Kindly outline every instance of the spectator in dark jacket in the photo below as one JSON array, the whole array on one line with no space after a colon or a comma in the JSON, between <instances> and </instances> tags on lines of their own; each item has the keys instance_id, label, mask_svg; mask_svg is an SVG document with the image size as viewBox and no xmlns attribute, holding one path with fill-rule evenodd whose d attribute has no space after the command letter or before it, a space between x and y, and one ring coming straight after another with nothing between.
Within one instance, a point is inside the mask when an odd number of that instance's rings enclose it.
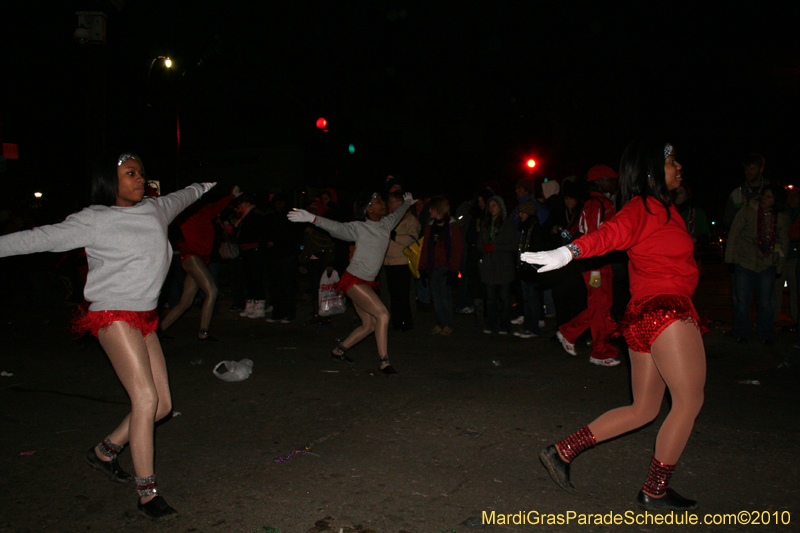
<instances>
[{"instance_id":1,"label":"spectator in dark jacket","mask_svg":"<svg viewBox=\"0 0 800 533\"><path fill-rule=\"evenodd\" d=\"M420 270L426 271L435 309L437 325L431 330L431 334L441 334L447 336L452 333L453 315L452 289L456 282L461 261L463 242L460 227L451 224L449 200L442 196L438 196L430 200L428 207L430 214L430 222L426 229L420 259Z\"/></svg>"},{"instance_id":2,"label":"spectator in dark jacket","mask_svg":"<svg viewBox=\"0 0 800 533\"><path fill-rule=\"evenodd\" d=\"M265 321L269 323L279 322L283 324L291 323L296 317L296 298L298 263L304 228L288 220L287 215L291 208L288 196L282 192L273 197L274 214L269 219L265 251L267 275L273 307L272 316Z\"/></svg>"},{"instance_id":3,"label":"spectator in dark jacket","mask_svg":"<svg viewBox=\"0 0 800 533\"><path fill-rule=\"evenodd\" d=\"M487 321L484 333L498 332L502 335L508 335L511 326L510 319L511 306L510 297L510 286L516 275L516 259L518 243L517 232L513 222L508 218L504 202L500 196L493 196L487 202L487 213L477 241L478 249L484 251L479 265L480 277L486 288L487 296Z\"/></svg>"}]
</instances>

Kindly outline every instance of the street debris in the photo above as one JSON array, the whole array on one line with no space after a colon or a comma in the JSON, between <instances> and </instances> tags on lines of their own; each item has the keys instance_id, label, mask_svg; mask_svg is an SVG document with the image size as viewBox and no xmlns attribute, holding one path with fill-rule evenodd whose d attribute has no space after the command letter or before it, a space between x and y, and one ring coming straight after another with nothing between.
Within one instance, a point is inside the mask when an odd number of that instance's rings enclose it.
<instances>
[{"instance_id":1,"label":"street debris","mask_svg":"<svg viewBox=\"0 0 800 533\"><path fill-rule=\"evenodd\" d=\"M238 362L232 361L222 361L216 365L212 371L215 376L225 381L231 382L242 381L248 378L252 372L253 366L253 361L247 359L243 359ZM223 365L226 367L227 371L223 373L218 372L218 368Z\"/></svg>"}]
</instances>

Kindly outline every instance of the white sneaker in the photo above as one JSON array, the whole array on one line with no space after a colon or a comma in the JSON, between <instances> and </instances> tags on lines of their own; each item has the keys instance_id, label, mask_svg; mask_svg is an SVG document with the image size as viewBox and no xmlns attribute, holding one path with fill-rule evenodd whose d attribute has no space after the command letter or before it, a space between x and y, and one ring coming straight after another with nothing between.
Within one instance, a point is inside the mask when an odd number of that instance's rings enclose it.
<instances>
[{"instance_id":1,"label":"white sneaker","mask_svg":"<svg viewBox=\"0 0 800 533\"><path fill-rule=\"evenodd\" d=\"M567 353L575 357L577 354L575 347L572 343L569 343L559 330L555 335L562 345L562 346Z\"/></svg>"},{"instance_id":2,"label":"white sneaker","mask_svg":"<svg viewBox=\"0 0 800 533\"><path fill-rule=\"evenodd\" d=\"M506 331L502 331L502 330L498 332L500 336L501 335L508 335L508 332Z\"/></svg>"},{"instance_id":3,"label":"white sneaker","mask_svg":"<svg viewBox=\"0 0 800 533\"><path fill-rule=\"evenodd\" d=\"M474 307L467 306L467 307L462 308L457 310L456 312L462 314L473 314L475 311Z\"/></svg>"},{"instance_id":4,"label":"white sneaker","mask_svg":"<svg viewBox=\"0 0 800 533\"><path fill-rule=\"evenodd\" d=\"M523 339L527 339L532 338L540 336L528 330L524 330L526 331L519 332L515 332L515 336L516 335Z\"/></svg>"},{"instance_id":5,"label":"white sneaker","mask_svg":"<svg viewBox=\"0 0 800 533\"><path fill-rule=\"evenodd\" d=\"M492 334L492 330L488 329L485 329L484 331L483 329L483 333L488 334Z\"/></svg>"},{"instance_id":6,"label":"white sneaker","mask_svg":"<svg viewBox=\"0 0 800 533\"><path fill-rule=\"evenodd\" d=\"M613 358L599 359L592 357L589 358L590 363L600 366L612 367L620 364L622 362L617 358Z\"/></svg>"},{"instance_id":7,"label":"white sneaker","mask_svg":"<svg viewBox=\"0 0 800 533\"><path fill-rule=\"evenodd\" d=\"M252 311L255 305L255 301L253 300L247 300L246 303L244 310L243 309L240 313L239 311L239 316L243 317L247 317Z\"/></svg>"},{"instance_id":8,"label":"white sneaker","mask_svg":"<svg viewBox=\"0 0 800 533\"><path fill-rule=\"evenodd\" d=\"M516 318L512 320L511 321L512 324L517 325L522 325L524 322L524 315L521 315Z\"/></svg>"},{"instance_id":9,"label":"white sneaker","mask_svg":"<svg viewBox=\"0 0 800 533\"><path fill-rule=\"evenodd\" d=\"M264 308L265 306L265 300L255 300L253 307L250 312L246 316L251 319L262 318L266 315Z\"/></svg>"}]
</instances>

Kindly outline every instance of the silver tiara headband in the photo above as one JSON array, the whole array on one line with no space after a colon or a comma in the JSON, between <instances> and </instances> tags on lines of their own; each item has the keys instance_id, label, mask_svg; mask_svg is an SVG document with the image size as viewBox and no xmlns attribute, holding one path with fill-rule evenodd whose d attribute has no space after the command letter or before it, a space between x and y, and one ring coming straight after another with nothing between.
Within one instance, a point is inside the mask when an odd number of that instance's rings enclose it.
<instances>
[{"instance_id":1,"label":"silver tiara headband","mask_svg":"<svg viewBox=\"0 0 800 533\"><path fill-rule=\"evenodd\" d=\"M364 216L368 215L367 214L367 209L372 203L379 195L379 193L378 192L374 192L371 197L369 201L365 204L364 209Z\"/></svg>"},{"instance_id":2,"label":"silver tiara headband","mask_svg":"<svg viewBox=\"0 0 800 533\"><path fill-rule=\"evenodd\" d=\"M119 158L117 164L119 166L123 163L131 159L133 159L139 161L139 159L137 155L130 153L124 153L119 156Z\"/></svg>"},{"instance_id":3,"label":"silver tiara headband","mask_svg":"<svg viewBox=\"0 0 800 533\"><path fill-rule=\"evenodd\" d=\"M664 149L664 155L665 161L667 160L670 154L673 150L673 146L669 143L666 143Z\"/></svg>"}]
</instances>

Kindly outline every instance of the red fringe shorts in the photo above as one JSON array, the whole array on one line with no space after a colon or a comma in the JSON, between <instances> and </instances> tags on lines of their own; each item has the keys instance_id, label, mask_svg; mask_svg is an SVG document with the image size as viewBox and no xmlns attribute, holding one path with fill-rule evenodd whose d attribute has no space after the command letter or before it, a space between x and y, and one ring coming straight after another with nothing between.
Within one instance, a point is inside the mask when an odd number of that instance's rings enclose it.
<instances>
[{"instance_id":1,"label":"red fringe shorts","mask_svg":"<svg viewBox=\"0 0 800 533\"><path fill-rule=\"evenodd\" d=\"M629 348L634 351L644 353L650 353L652 344L661 332L674 322L680 320L695 324L701 334L707 332L708 328L702 324L690 298L682 295L652 295L630 301L622 319L614 324L614 336L624 336Z\"/></svg>"},{"instance_id":2,"label":"red fringe shorts","mask_svg":"<svg viewBox=\"0 0 800 533\"><path fill-rule=\"evenodd\" d=\"M122 321L127 322L130 327L137 329L141 332L142 336L145 337L157 330L159 319L156 309L149 311L123 311L115 310L89 311L85 314L77 316L72 320L72 330L75 334L82 335L90 332L93 336L97 337L100 330L104 330L112 323L116 321Z\"/></svg>"},{"instance_id":3,"label":"red fringe shorts","mask_svg":"<svg viewBox=\"0 0 800 533\"><path fill-rule=\"evenodd\" d=\"M374 290L378 290L379 282L375 281L367 281L353 275L349 272L345 270L337 286L337 293L346 294L347 290L354 285L366 284Z\"/></svg>"}]
</instances>

